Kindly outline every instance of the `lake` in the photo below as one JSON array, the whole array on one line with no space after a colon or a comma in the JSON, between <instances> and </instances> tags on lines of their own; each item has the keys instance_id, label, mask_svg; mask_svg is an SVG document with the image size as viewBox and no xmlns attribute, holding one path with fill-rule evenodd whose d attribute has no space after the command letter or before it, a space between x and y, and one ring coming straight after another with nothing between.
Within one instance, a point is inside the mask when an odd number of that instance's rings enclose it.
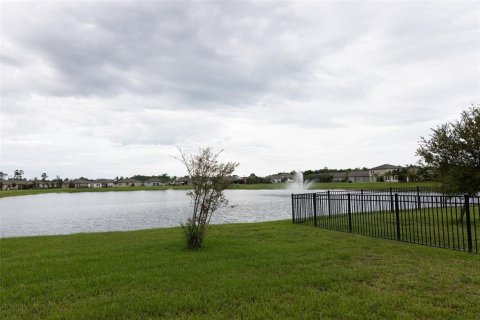
<instances>
[{"instance_id":1,"label":"lake","mask_svg":"<svg viewBox=\"0 0 480 320\"><path fill-rule=\"evenodd\" d=\"M10 197L0 199L0 237L7 237L70 234L85 232L119 231L178 226L189 216L191 210L186 192L181 190L161 191L98 192L66 193L52 193L26 196ZM291 190L226 190L226 196L234 207L222 208L214 213L211 222L215 224L265 221L291 219Z\"/></svg>"}]
</instances>

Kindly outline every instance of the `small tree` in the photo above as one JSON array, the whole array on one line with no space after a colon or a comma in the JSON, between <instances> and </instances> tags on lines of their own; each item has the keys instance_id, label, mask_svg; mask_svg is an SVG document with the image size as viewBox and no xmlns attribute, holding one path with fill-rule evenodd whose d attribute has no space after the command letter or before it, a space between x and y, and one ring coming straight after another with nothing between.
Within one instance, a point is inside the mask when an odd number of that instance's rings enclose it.
<instances>
[{"instance_id":1,"label":"small tree","mask_svg":"<svg viewBox=\"0 0 480 320\"><path fill-rule=\"evenodd\" d=\"M62 188L63 182L62 178L61 178L58 174L54 180L52 180L52 184L53 183L55 188Z\"/></svg>"},{"instance_id":2,"label":"small tree","mask_svg":"<svg viewBox=\"0 0 480 320\"><path fill-rule=\"evenodd\" d=\"M34 177L32 181L32 188L34 189L38 188L38 183L39 185L38 181L38 178L36 177Z\"/></svg>"},{"instance_id":3,"label":"small tree","mask_svg":"<svg viewBox=\"0 0 480 320\"><path fill-rule=\"evenodd\" d=\"M421 156L427 165L431 165L438 173L439 177L446 187L452 193L465 193L471 195L475 195L480 189L480 106L473 106L467 110L462 112L460 120L440 125L436 129L432 129L433 133L428 140L422 137L417 151L417 155Z\"/></svg>"},{"instance_id":4,"label":"small tree","mask_svg":"<svg viewBox=\"0 0 480 320\"><path fill-rule=\"evenodd\" d=\"M3 172L0 172L0 190L3 190L3 180L7 179L8 176L9 175Z\"/></svg>"},{"instance_id":5,"label":"small tree","mask_svg":"<svg viewBox=\"0 0 480 320\"><path fill-rule=\"evenodd\" d=\"M172 179L168 174L164 173L163 174L158 176L158 177L161 181L163 183L169 183L173 180Z\"/></svg>"},{"instance_id":6,"label":"small tree","mask_svg":"<svg viewBox=\"0 0 480 320\"><path fill-rule=\"evenodd\" d=\"M228 200L224 194L224 190L228 187L229 183L227 177L231 175L239 164L232 162L220 163L218 157L222 151L216 153L210 148L200 148L198 154L188 154L180 150L180 158L178 158L185 166L192 183L193 189L186 194L191 198L191 202L193 211L183 227L185 234L188 249L198 249L202 247L207 227L210 222L211 216L219 207L228 205Z\"/></svg>"}]
</instances>

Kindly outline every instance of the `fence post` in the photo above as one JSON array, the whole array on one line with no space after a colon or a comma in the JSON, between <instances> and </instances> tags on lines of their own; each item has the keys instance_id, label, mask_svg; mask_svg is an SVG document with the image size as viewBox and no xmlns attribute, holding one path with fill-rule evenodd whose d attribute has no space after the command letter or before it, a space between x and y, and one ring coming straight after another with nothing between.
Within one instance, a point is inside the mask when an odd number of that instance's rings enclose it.
<instances>
[{"instance_id":1,"label":"fence post","mask_svg":"<svg viewBox=\"0 0 480 320\"><path fill-rule=\"evenodd\" d=\"M417 191L417 210L420 210L421 208L421 202L420 191L419 186L416 187Z\"/></svg>"},{"instance_id":2,"label":"fence post","mask_svg":"<svg viewBox=\"0 0 480 320\"><path fill-rule=\"evenodd\" d=\"M294 196L293 192L291 196L292 206L292 223L295 223L295 218L294 203Z\"/></svg>"},{"instance_id":3,"label":"fence post","mask_svg":"<svg viewBox=\"0 0 480 320\"><path fill-rule=\"evenodd\" d=\"M364 191L365 190L361 189L361 212L364 213Z\"/></svg>"},{"instance_id":4,"label":"fence post","mask_svg":"<svg viewBox=\"0 0 480 320\"><path fill-rule=\"evenodd\" d=\"M350 193L347 194L348 204L348 218L349 228L349 232L352 233L352 220L351 203L351 197Z\"/></svg>"},{"instance_id":5,"label":"fence post","mask_svg":"<svg viewBox=\"0 0 480 320\"><path fill-rule=\"evenodd\" d=\"M473 252L472 232L471 227L470 210L469 199L469 195L467 194L466 193L464 197L465 201L465 213L467 228L467 236L468 246L468 250L470 253Z\"/></svg>"},{"instance_id":6,"label":"fence post","mask_svg":"<svg viewBox=\"0 0 480 320\"><path fill-rule=\"evenodd\" d=\"M391 210L389 211L394 212L394 206L393 195L392 191L393 193L392 187L390 187L390 208Z\"/></svg>"},{"instance_id":7,"label":"fence post","mask_svg":"<svg viewBox=\"0 0 480 320\"><path fill-rule=\"evenodd\" d=\"M313 203L314 219L314 225L316 228L317 224L317 203L316 199L317 201L316 193L314 193L313 196Z\"/></svg>"},{"instance_id":8,"label":"fence post","mask_svg":"<svg viewBox=\"0 0 480 320\"><path fill-rule=\"evenodd\" d=\"M401 240L400 227L400 213L399 206L398 193L396 193L395 196L395 208L396 226L396 237L399 242Z\"/></svg>"},{"instance_id":9,"label":"fence post","mask_svg":"<svg viewBox=\"0 0 480 320\"><path fill-rule=\"evenodd\" d=\"M327 190L327 194L328 210L328 214L330 218L331 215L331 203L330 194L330 190Z\"/></svg>"}]
</instances>

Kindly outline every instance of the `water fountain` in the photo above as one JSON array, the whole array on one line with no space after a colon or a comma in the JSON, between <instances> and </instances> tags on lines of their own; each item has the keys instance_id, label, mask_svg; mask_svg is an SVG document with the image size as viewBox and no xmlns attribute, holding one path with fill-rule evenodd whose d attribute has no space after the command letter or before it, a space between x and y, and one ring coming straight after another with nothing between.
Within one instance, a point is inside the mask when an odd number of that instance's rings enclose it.
<instances>
[{"instance_id":1,"label":"water fountain","mask_svg":"<svg viewBox=\"0 0 480 320\"><path fill-rule=\"evenodd\" d=\"M305 182L304 180L303 173L302 171L296 171L295 176L294 174L293 182L290 183L288 189L293 190L307 190L311 186L312 182L309 181Z\"/></svg>"}]
</instances>

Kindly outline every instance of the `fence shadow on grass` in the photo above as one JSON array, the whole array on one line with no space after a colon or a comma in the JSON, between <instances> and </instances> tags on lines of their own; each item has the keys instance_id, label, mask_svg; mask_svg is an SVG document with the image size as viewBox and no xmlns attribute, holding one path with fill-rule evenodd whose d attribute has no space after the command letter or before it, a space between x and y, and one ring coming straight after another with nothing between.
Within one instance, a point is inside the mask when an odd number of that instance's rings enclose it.
<instances>
[{"instance_id":1,"label":"fence shadow on grass","mask_svg":"<svg viewBox=\"0 0 480 320\"><path fill-rule=\"evenodd\" d=\"M479 253L478 244L478 235L480 235L480 196L446 196L441 189L426 188L393 188L371 191L364 190L356 191L331 191L315 193L292 194L292 217L293 223L310 225L321 228L339 231L348 232L430 246L474 253Z\"/></svg>"}]
</instances>

